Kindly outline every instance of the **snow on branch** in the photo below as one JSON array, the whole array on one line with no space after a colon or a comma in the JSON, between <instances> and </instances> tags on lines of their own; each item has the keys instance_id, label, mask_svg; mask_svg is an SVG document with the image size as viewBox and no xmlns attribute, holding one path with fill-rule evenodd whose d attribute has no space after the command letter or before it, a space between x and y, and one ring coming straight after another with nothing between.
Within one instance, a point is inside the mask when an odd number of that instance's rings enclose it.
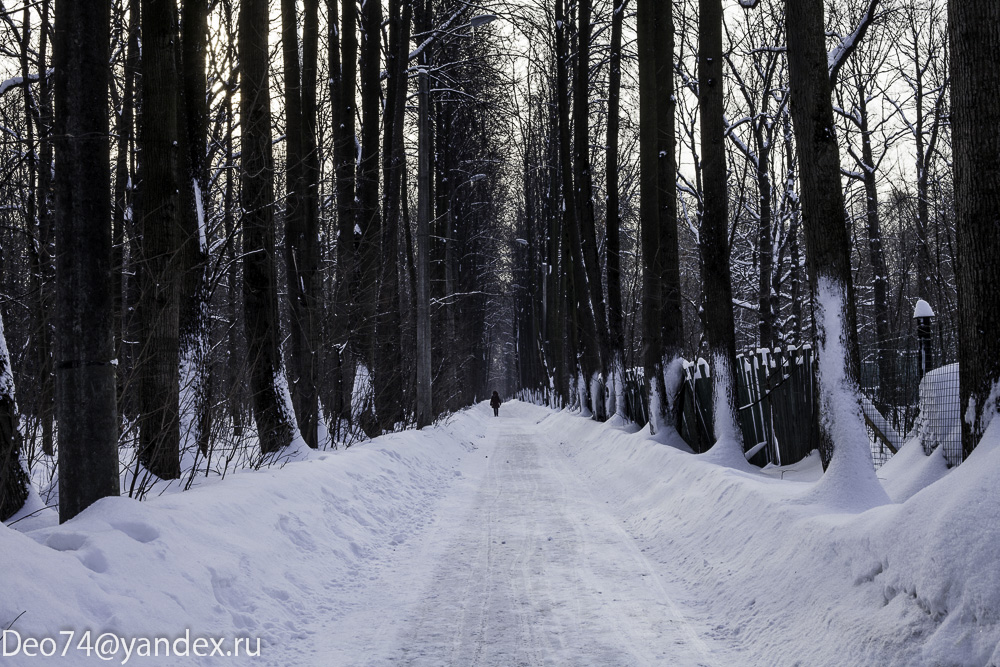
<instances>
[{"instance_id":1,"label":"snow on branch","mask_svg":"<svg viewBox=\"0 0 1000 667\"><path fill-rule=\"evenodd\" d=\"M863 39L869 27L876 17L879 0L869 0L868 7L860 19L858 24L850 34L842 38L840 42L828 55L828 68L831 82L831 86L835 85L839 70L856 49L858 45Z\"/></svg>"},{"instance_id":2,"label":"snow on branch","mask_svg":"<svg viewBox=\"0 0 1000 667\"><path fill-rule=\"evenodd\" d=\"M8 79L0 83L0 97L1 97L11 90L24 85L27 83L30 84L38 81L40 77L36 72L35 74L31 74L26 78L21 76ZM46 72L46 77L50 77L53 71L54 70L50 69Z\"/></svg>"}]
</instances>

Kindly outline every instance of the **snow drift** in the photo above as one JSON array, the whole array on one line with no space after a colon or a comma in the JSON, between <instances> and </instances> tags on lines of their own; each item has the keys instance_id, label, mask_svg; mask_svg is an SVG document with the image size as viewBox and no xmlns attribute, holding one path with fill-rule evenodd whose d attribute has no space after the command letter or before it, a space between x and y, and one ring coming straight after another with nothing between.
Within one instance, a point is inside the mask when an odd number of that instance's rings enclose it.
<instances>
[{"instance_id":1,"label":"snow drift","mask_svg":"<svg viewBox=\"0 0 1000 667\"><path fill-rule=\"evenodd\" d=\"M576 469L594 497L607 502L646 555L683 586L699 617L715 619L706 639L741 655L740 665L875 665L996 666L1000 660L1000 522L1000 420L994 420L982 444L965 464L950 470L910 445L880 472L892 502L860 512L818 502L814 482L722 466L646 435L581 418L577 413L521 405L522 426L546 438ZM184 664L330 664L316 650L315 634L336 625L347 607L380 591L391 571L387 564L421 540L434 539L431 524L443 506L454 507L487 473L492 415L483 403L432 429L387 436L340 452L314 453L281 469L244 473L223 482L147 500L105 499L63 526L0 528L0 624L30 637L55 636L62 630L114 632L124 636L261 637L260 659L187 658ZM4 659L3 664L100 664L74 654L71 659ZM139 664L178 664L169 660L135 660Z\"/></svg>"}]
</instances>

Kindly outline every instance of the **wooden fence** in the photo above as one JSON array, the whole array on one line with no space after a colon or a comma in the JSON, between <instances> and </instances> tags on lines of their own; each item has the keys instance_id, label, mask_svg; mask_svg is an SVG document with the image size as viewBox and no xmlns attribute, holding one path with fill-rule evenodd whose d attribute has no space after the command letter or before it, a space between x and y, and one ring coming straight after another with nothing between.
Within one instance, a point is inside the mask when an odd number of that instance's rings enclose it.
<instances>
[{"instance_id":1,"label":"wooden fence","mask_svg":"<svg viewBox=\"0 0 1000 667\"><path fill-rule=\"evenodd\" d=\"M739 355L737 359L737 394L740 407L739 420L747 452L756 451L749 459L760 467L769 463L788 465L799 461L817 446L818 434L813 432L815 402L812 367L813 357L811 346L760 351ZM715 440L713 425L712 381L707 361L700 359L685 365L685 376L680 395L678 431L694 452L706 452ZM648 401L641 378L631 377L626 380L626 416L641 426L648 422Z\"/></svg>"}]
</instances>

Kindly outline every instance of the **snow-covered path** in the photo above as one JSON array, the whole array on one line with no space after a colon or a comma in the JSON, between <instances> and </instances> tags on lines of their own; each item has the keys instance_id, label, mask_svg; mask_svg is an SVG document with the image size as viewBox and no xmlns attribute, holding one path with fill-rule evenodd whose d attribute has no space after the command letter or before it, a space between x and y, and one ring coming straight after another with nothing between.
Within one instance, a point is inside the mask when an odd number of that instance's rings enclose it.
<instances>
[{"instance_id":1,"label":"snow-covered path","mask_svg":"<svg viewBox=\"0 0 1000 667\"><path fill-rule=\"evenodd\" d=\"M1000 578L996 577L1000 539L1000 422L968 461L946 475L942 456L925 456L918 440L879 471L898 489L909 489L903 500L861 512L847 509L836 496L817 497L815 481L780 479L782 471L734 470L631 427L511 401L496 420L484 403L450 416L432 428L391 434L342 451L300 452L285 466L205 480L198 488L147 499L106 498L64 525L51 513L0 531L0 627L34 640L58 641L52 659L12 652L0 658L5 666L122 664L167 666L376 667L399 665L617 667L621 665L835 667L847 665L1000 667ZM260 655L180 654L189 637L227 651L241 639L259 639ZM97 656L66 640L67 632L78 639L111 637L109 654ZM149 657L123 649L154 639L174 647Z\"/></svg>"},{"instance_id":2,"label":"snow-covered path","mask_svg":"<svg viewBox=\"0 0 1000 667\"><path fill-rule=\"evenodd\" d=\"M556 444L543 441L535 432L536 411L521 405L506 406L464 472L466 479L442 504L433 526L406 548L397 551L362 604L330 624L310 653L328 658L329 664L498 666L561 665L711 665L719 654L711 649L672 598L672 592L605 502L598 500Z\"/></svg>"}]
</instances>

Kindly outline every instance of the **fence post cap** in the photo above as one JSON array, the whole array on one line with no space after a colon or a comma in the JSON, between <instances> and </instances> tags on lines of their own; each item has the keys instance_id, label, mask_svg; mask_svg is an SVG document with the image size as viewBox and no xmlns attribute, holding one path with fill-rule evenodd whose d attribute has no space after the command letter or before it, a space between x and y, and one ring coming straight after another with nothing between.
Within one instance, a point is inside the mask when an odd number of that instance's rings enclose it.
<instances>
[{"instance_id":1,"label":"fence post cap","mask_svg":"<svg viewBox=\"0 0 1000 667\"><path fill-rule=\"evenodd\" d=\"M918 299L915 304L913 316L914 319L934 317L934 313L933 310L928 302L922 299Z\"/></svg>"}]
</instances>

